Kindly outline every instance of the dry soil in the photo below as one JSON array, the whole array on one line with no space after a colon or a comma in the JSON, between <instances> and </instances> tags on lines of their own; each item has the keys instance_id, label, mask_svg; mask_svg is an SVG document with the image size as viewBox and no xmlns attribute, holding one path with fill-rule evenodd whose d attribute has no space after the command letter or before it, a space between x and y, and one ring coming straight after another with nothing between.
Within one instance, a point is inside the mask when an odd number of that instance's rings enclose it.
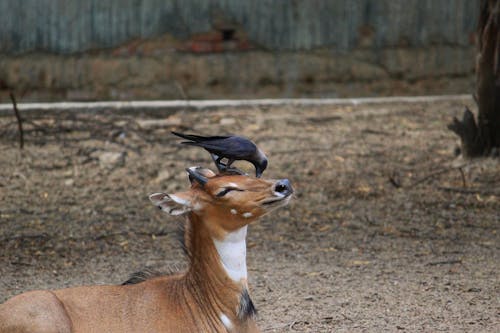
<instances>
[{"instance_id":1,"label":"dry soil","mask_svg":"<svg viewBox=\"0 0 500 333\"><path fill-rule=\"evenodd\" d=\"M135 271L148 267L161 270L182 269L186 263L174 236L180 220L160 214L148 201L148 194L158 191L178 191L189 185L183 168L194 165L210 166L211 162L206 152L179 145L171 130L209 134L238 133L254 139L270 157L270 164L264 178L290 178L296 189L296 196L289 206L273 213L250 227L248 238L248 265L252 296L259 311L259 326L266 332L500 332L500 161L492 158L466 162L454 156L456 138L445 125L472 100L421 103L398 103L307 107L238 108L113 112L106 110L87 112L24 112L25 148L21 152L17 145L17 127L14 116L2 115L0 123L0 301L27 290L45 288L59 288L84 284L119 284Z\"/></svg>"}]
</instances>

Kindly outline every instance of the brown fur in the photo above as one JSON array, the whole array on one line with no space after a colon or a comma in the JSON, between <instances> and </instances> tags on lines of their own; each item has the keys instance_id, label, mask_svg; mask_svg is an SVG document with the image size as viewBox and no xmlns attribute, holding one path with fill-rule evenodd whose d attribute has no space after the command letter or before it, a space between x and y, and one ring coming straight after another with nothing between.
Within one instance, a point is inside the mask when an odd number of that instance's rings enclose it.
<instances>
[{"instance_id":1,"label":"brown fur","mask_svg":"<svg viewBox=\"0 0 500 333\"><path fill-rule=\"evenodd\" d=\"M273 182L242 176L223 176L211 178L204 188L194 183L191 190L178 195L198 205L196 210L188 213L188 226L185 238L191 265L186 273L152 278L139 283L116 286L94 286L80 287L51 291L37 291L21 294L0 305L0 333L12 333L35 332L43 333L96 332L173 332L177 333L208 332L259 332L253 317L255 309L247 293L246 281L235 282L228 277L221 264L213 239L223 239L225 234L242 227L267 212L262 206L262 201L272 196ZM242 190L220 198L216 198L216 193L229 183L237 184ZM226 329L220 318L221 314L227 315L233 326L231 330ZM242 217L241 212L252 212L252 218ZM231 214L230 209L237 209L239 214Z\"/></svg>"}]
</instances>

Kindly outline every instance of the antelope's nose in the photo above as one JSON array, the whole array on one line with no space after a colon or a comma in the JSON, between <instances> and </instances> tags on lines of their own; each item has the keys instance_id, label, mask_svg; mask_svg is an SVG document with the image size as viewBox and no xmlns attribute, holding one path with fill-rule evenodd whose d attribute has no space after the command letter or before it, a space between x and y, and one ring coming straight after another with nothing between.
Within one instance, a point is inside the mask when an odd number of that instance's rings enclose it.
<instances>
[{"instance_id":1,"label":"antelope's nose","mask_svg":"<svg viewBox=\"0 0 500 333\"><path fill-rule=\"evenodd\" d=\"M274 191L281 194L285 196L287 196L293 193L293 189L288 179L282 179L278 181L277 181L274 188Z\"/></svg>"}]
</instances>

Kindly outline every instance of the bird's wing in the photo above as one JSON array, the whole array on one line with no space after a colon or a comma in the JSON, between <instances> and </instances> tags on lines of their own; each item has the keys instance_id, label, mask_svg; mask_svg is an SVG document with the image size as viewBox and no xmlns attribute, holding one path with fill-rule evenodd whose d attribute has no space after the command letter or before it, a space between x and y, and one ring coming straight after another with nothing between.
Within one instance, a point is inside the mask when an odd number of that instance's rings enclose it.
<instances>
[{"instance_id":1,"label":"bird's wing","mask_svg":"<svg viewBox=\"0 0 500 333\"><path fill-rule=\"evenodd\" d=\"M250 140L244 138L238 137L230 137L223 139L214 139L207 142L197 142L196 145L204 148L214 154L225 157L229 157L237 159L244 159L250 157L255 153L256 147Z\"/></svg>"}]
</instances>

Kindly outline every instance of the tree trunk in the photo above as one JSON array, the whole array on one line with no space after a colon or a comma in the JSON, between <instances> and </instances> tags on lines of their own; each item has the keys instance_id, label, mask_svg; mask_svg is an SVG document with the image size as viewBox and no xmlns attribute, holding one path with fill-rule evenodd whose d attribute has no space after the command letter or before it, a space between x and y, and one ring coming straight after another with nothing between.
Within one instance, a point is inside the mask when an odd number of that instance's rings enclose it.
<instances>
[{"instance_id":1,"label":"tree trunk","mask_svg":"<svg viewBox=\"0 0 500 333\"><path fill-rule=\"evenodd\" d=\"M480 0L480 15L478 24L477 39L478 51L476 61L476 90L475 97L478 108L477 123L470 109L465 110L462 120L455 119L447 126L461 138L462 152L465 157L475 157L493 154L498 155L500 151L500 0Z\"/></svg>"}]
</instances>

